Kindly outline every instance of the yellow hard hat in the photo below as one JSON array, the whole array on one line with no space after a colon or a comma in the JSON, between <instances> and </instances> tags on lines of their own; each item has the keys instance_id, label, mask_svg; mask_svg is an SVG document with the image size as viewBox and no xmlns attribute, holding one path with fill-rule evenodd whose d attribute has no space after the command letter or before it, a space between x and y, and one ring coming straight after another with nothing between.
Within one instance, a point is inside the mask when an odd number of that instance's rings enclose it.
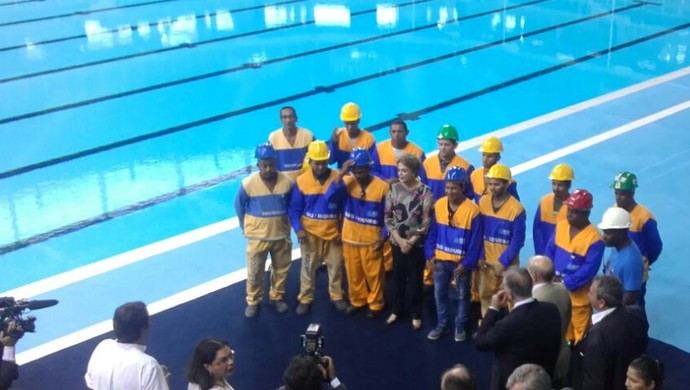
<instances>
[{"instance_id":1,"label":"yellow hard hat","mask_svg":"<svg viewBox=\"0 0 690 390\"><path fill-rule=\"evenodd\" d=\"M499 179L510 181L512 177L510 169L506 165L500 164L494 164L489 170L485 176L488 178Z\"/></svg>"},{"instance_id":2,"label":"yellow hard hat","mask_svg":"<svg viewBox=\"0 0 690 390\"><path fill-rule=\"evenodd\" d=\"M330 155L329 149L327 144L323 141L314 141L309 144L306 155L308 159L315 161L324 161L329 159Z\"/></svg>"},{"instance_id":3,"label":"yellow hard hat","mask_svg":"<svg viewBox=\"0 0 690 390\"><path fill-rule=\"evenodd\" d=\"M503 146L501 140L496 137L489 137L484 141L479 149L480 152L485 153L499 153L503 152Z\"/></svg>"},{"instance_id":4,"label":"yellow hard hat","mask_svg":"<svg viewBox=\"0 0 690 390\"><path fill-rule=\"evenodd\" d=\"M549 180L566 181L571 181L575 179L574 171L572 167L566 164L557 164L552 170L549 176Z\"/></svg>"},{"instance_id":5,"label":"yellow hard hat","mask_svg":"<svg viewBox=\"0 0 690 390\"><path fill-rule=\"evenodd\" d=\"M342 106L340 117L342 121L346 122L350 122L358 120L361 118L361 111L358 105L351 102L349 102Z\"/></svg>"}]
</instances>

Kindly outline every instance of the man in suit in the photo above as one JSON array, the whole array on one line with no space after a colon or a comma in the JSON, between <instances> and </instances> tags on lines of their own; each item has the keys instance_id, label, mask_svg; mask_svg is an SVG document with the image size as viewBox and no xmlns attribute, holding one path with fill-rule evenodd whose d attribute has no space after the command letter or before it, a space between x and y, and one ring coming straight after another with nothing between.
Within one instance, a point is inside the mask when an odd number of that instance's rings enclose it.
<instances>
[{"instance_id":1,"label":"man in suit","mask_svg":"<svg viewBox=\"0 0 690 390\"><path fill-rule=\"evenodd\" d=\"M549 302L554 304L558 309L561 321L561 345L553 376L554 387L558 388L563 387L563 381L568 371L570 359L570 349L566 337L567 328L571 318L571 305L570 294L566 287L561 283L553 283L554 271L553 262L547 257L539 255L531 258L528 263L527 269L533 281L532 293L534 298L541 302Z\"/></svg>"},{"instance_id":2,"label":"man in suit","mask_svg":"<svg viewBox=\"0 0 690 390\"><path fill-rule=\"evenodd\" d=\"M557 307L551 303L537 301L532 296L532 279L526 269L510 268L505 272L501 290L492 296L490 307L480 326L476 340L478 350L494 352L490 390L505 390L507 379L514 370L522 364L531 363L540 365L552 376L561 345L561 320ZM509 304L513 305L512 311L508 313Z\"/></svg>"},{"instance_id":3,"label":"man in suit","mask_svg":"<svg viewBox=\"0 0 690 390\"><path fill-rule=\"evenodd\" d=\"M622 307L623 286L620 280L613 276L605 275L596 277L589 290L589 298L594 311L592 318L593 325L585 337L579 348L583 357L583 389L594 390L602 389L611 390L625 389L627 366L635 359L645 352L648 342L648 323L643 310L637 306Z\"/></svg>"}]
</instances>

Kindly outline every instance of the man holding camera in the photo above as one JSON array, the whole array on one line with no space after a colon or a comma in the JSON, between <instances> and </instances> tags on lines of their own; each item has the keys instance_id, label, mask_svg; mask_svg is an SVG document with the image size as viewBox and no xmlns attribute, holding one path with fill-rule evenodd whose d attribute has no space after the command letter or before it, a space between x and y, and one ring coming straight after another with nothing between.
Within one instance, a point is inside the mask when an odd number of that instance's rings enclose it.
<instances>
[{"instance_id":1,"label":"man holding camera","mask_svg":"<svg viewBox=\"0 0 690 390\"><path fill-rule=\"evenodd\" d=\"M293 358L286 369L283 376L284 384L279 390L347 390L346 386L340 382L336 375L334 363L332 358L328 356L323 356L301 355Z\"/></svg>"},{"instance_id":2,"label":"man holding camera","mask_svg":"<svg viewBox=\"0 0 690 390\"><path fill-rule=\"evenodd\" d=\"M2 355L2 362L0 365L0 390L5 390L10 388L14 380L18 378L18 367L15 361L15 346L18 340L17 338L12 337L12 332L18 328L18 325L12 321L7 325L7 331L0 331L0 355Z\"/></svg>"}]
</instances>

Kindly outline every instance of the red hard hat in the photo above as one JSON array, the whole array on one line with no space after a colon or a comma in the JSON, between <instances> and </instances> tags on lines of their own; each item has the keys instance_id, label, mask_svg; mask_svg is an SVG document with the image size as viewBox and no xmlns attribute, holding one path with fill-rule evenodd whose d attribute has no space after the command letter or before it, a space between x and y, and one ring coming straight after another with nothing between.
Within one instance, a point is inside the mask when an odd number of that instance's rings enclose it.
<instances>
[{"instance_id":1,"label":"red hard hat","mask_svg":"<svg viewBox=\"0 0 690 390\"><path fill-rule=\"evenodd\" d=\"M582 189L577 189L568 197L565 203L569 208L575 209L586 210L590 210L593 206L593 197L591 193L586 190Z\"/></svg>"}]
</instances>

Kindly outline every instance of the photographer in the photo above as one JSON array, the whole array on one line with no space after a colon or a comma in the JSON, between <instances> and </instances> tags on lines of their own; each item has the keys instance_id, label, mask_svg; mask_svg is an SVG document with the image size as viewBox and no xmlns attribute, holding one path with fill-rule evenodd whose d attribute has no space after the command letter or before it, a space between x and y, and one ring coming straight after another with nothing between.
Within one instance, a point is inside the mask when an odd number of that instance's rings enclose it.
<instances>
[{"instance_id":1,"label":"photographer","mask_svg":"<svg viewBox=\"0 0 690 390\"><path fill-rule=\"evenodd\" d=\"M11 333L19 329L19 326L13 321L7 325L7 332L3 331L0 331L0 353L2 356L2 362L0 365L0 390L5 390L10 388L14 380L18 378L18 367L15 361L15 346L18 340L18 339L10 336Z\"/></svg>"},{"instance_id":2,"label":"photographer","mask_svg":"<svg viewBox=\"0 0 690 390\"><path fill-rule=\"evenodd\" d=\"M319 356L300 355L293 358L285 371L283 376L284 384L279 390L347 390L346 386L338 380L336 376L334 363L332 358L328 356L319 357Z\"/></svg>"}]
</instances>

